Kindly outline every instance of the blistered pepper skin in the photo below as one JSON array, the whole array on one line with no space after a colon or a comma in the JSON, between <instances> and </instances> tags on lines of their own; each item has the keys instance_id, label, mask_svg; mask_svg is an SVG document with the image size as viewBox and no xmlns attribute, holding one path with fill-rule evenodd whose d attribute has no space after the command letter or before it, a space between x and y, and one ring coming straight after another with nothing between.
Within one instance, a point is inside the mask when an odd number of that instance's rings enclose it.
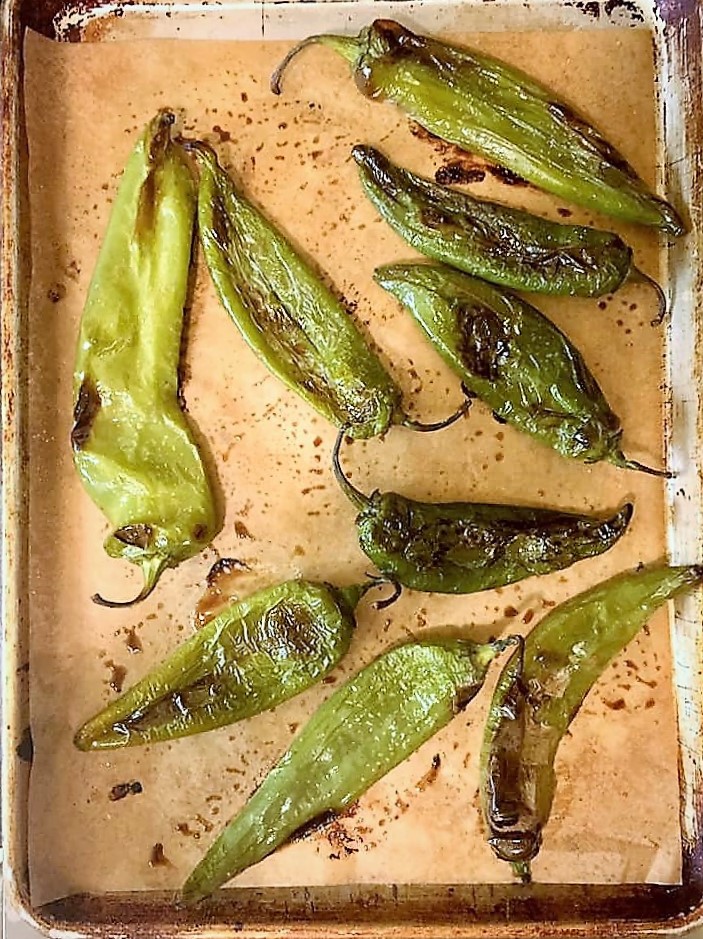
<instances>
[{"instance_id":1,"label":"blistered pepper skin","mask_svg":"<svg viewBox=\"0 0 703 939\"><path fill-rule=\"evenodd\" d=\"M522 653L513 654L499 677L487 720L481 756L481 791L484 816L489 830L489 841L497 857L512 864L514 872L525 881L531 878L530 864L540 850L543 828L548 821L557 785L554 764L558 748L584 700L615 656L622 651L664 602L702 585L703 567L659 567L623 573L575 597L551 611L527 636Z\"/></svg>"},{"instance_id":2,"label":"blistered pepper skin","mask_svg":"<svg viewBox=\"0 0 703 939\"><path fill-rule=\"evenodd\" d=\"M192 146L200 168L198 204L199 233L204 255L220 300L249 346L276 376L333 424L350 427L352 436L367 437L384 433L393 423L402 422L401 393L337 297L275 227L241 194L208 147L199 144Z\"/></svg>"},{"instance_id":3,"label":"blistered pepper skin","mask_svg":"<svg viewBox=\"0 0 703 939\"><path fill-rule=\"evenodd\" d=\"M338 588L303 580L286 582L257 592L227 607L146 676L81 727L73 739L78 750L101 750L152 744L204 732L242 720L269 709L312 686L334 668L347 652L355 628L354 607L367 587Z\"/></svg>"},{"instance_id":4,"label":"blistered pepper skin","mask_svg":"<svg viewBox=\"0 0 703 939\"><path fill-rule=\"evenodd\" d=\"M128 560L143 569L144 588L134 602L148 596L163 571L202 551L213 540L220 524L212 487L193 434L179 404L178 377L195 208L195 190L187 160L171 139L172 113L163 110L149 123L129 159L115 199L82 316L74 374L74 425L71 436L74 463L86 490L113 527L104 545L109 556ZM128 605L96 598L107 605Z\"/></svg>"},{"instance_id":5,"label":"blistered pepper skin","mask_svg":"<svg viewBox=\"0 0 703 939\"><path fill-rule=\"evenodd\" d=\"M505 205L478 199L464 192L453 191L395 165L375 148L357 145L351 152L358 165L361 183L366 195L388 224L414 248L429 257L487 281L514 289L554 295L597 297L617 290L632 271L632 251L616 234L582 226L560 224Z\"/></svg>"},{"instance_id":6,"label":"blistered pepper skin","mask_svg":"<svg viewBox=\"0 0 703 939\"><path fill-rule=\"evenodd\" d=\"M185 904L192 905L247 868L263 859L313 820L348 808L376 781L390 771L451 720L481 689L489 662L510 640L480 646L469 641L437 638L410 643L386 652L340 687L313 715L237 816L224 829L185 883L181 896Z\"/></svg>"},{"instance_id":7,"label":"blistered pepper skin","mask_svg":"<svg viewBox=\"0 0 703 939\"><path fill-rule=\"evenodd\" d=\"M333 468L340 487L359 511L355 524L360 547L385 578L407 588L433 593L466 594L501 587L534 575L542 575L566 568L583 559L600 555L612 547L626 533L633 514L633 506L628 504L610 517L581 515L541 508L483 503L428 503L416 501L393 492L374 492L367 496L354 487L342 472L338 452L345 432L340 432L333 456Z\"/></svg>"},{"instance_id":8,"label":"blistered pepper skin","mask_svg":"<svg viewBox=\"0 0 703 939\"><path fill-rule=\"evenodd\" d=\"M553 323L522 298L445 266L433 264L398 264L378 268L373 275L378 283L396 297L412 315L440 355L462 380L466 388L491 407L497 419L517 428L566 457L586 463L605 461L620 467L666 476L664 471L653 470L625 457L621 449L622 427L579 351Z\"/></svg>"},{"instance_id":9,"label":"blistered pepper skin","mask_svg":"<svg viewBox=\"0 0 703 939\"><path fill-rule=\"evenodd\" d=\"M616 218L657 228L674 235L681 235L686 227L674 208L651 191L622 156L592 125L555 97L548 88L495 58L415 33L395 21L377 19L355 37L328 35L312 36L292 49L271 78L271 89L279 94L282 72L293 57L306 46L317 42L333 49L349 61L359 91L370 99L391 101L422 126L440 138L505 167L544 190L575 203Z\"/></svg>"}]
</instances>

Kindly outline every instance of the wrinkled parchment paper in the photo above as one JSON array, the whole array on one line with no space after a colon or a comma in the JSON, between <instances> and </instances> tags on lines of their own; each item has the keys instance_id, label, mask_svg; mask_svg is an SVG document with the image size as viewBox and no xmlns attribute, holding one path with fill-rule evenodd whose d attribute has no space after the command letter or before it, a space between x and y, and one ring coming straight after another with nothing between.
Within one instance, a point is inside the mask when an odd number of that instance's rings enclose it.
<instances>
[{"instance_id":1,"label":"wrinkled parchment paper","mask_svg":"<svg viewBox=\"0 0 703 939\"><path fill-rule=\"evenodd\" d=\"M281 99L269 95L266 80L288 44L161 41L58 45L29 34L26 45L26 93L32 252L30 324L31 386L31 710L35 757L31 781L30 857L33 904L76 893L177 887L333 684L324 684L246 723L175 743L100 755L79 753L71 746L75 728L117 693L192 633L193 613L210 567L220 556L241 559L252 568L220 586L234 596L297 575L345 583L357 581L370 567L354 542L353 511L333 482L328 464L335 431L268 373L247 348L218 304L200 257L188 338L186 395L190 417L208 447L226 507L224 531L204 554L167 573L151 598L132 610L104 610L90 602L92 592L126 599L138 590L137 570L103 555L106 524L81 487L70 458L71 372L80 312L121 170L140 129L162 104L178 109L183 133L211 140L237 179L336 285L391 364L415 415L439 420L462 400L457 383L403 312L370 278L375 265L413 256L363 199L349 151L355 142L370 142L417 171L431 174L454 156L409 133L408 121L393 107L367 102L356 92L343 63L326 50L310 50L289 72ZM397 428L384 440L352 445L343 456L355 482L363 489L390 488L427 500L520 501L579 510L606 510L634 498L636 516L629 534L608 554L552 576L470 598L447 598L408 593L390 611L374 612L365 600L351 652L334 674L336 685L387 645L436 624L464 624L473 637L526 628L554 604L613 573L664 554L663 495L659 481L608 466L577 466L498 423L477 403L469 419L439 434L422 437ZM534 877L550 882L678 882L680 846L677 816L676 726L671 689L667 618L663 612L620 657L589 697L558 755L559 790ZM235 881L246 885L503 881L510 876L484 842L477 797L479 736L490 693L490 684L465 713L362 797L355 815L274 855ZM651 39L645 31L595 30L546 34L468 36L470 42L524 67L579 105L649 180L655 176ZM579 346L624 424L627 452L656 465L661 458L662 333L649 326L656 305L648 289L630 285L606 301L536 300ZM508 186L489 173L472 191L556 215L562 204L525 186ZM639 266L657 274L656 236L575 210L571 219L615 227L634 245ZM142 792L110 802L112 786L138 780ZM436 753L442 761L431 785L424 779ZM163 845L164 863L153 865L156 844Z\"/></svg>"}]
</instances>

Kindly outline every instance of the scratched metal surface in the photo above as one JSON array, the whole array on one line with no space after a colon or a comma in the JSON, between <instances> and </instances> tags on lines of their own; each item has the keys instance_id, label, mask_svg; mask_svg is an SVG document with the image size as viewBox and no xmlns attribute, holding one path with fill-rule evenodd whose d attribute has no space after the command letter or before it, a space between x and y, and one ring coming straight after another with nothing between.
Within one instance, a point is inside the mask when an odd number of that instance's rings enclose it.
<instances>
[{"instance_id":1,"label":"scratched metal surface","mask_svg":"<svg viewBox=\"0 0 703 939\"><path fill-rule=\"evenodd\" d=\"M4 57L3 188L3 396L5 525L4 530L6 710L4 798L11 892L42 926L88 933L175 933L195 929L226 935L243 927L249 935L287 933L331 935L454 935L539 934L548 920L556 931L594 934L642 932L694 918L700 897L699 856L700 743L699 610L695 600L681 606L671 626L674 656L674 686L678 702L681 775L682 884L678 886L541 884L527 890L499 883L357 883L353 880L314 884L262 885L254 879L200 914L174 913L163 885L148 893L123 892L70 898L37 911L28 897L26 825L28 763L16 756L17 746L26 759L26 692L28 571L26 529L27 442L23 423L33 404L27 402L27 264L23 264L27 213L15 200L27 195L18 74L22 35L16 18L21 5L9 3L4 10L9 55ZM697 4L662 4L657 10L621 3L593 4L536 3L529 5L508 2L486 5L478 3L408 5L405 9L430 29L470 32L589 26L599 28L648 25L656 32L660 118L664 119L666 164L658 173L678 202L691 206L694 235L669 253L670 285L677 315L667 335L668 393L664 409L667 450L678 477L667 493L667 534L671 556L680 561L700 556L699 468L694 457L701 414L695 384L699 370L694 354L699 322L700 272L696 247L700 198L695 156L700 138L700 111L692 106L701 80ZM290 35L302 9L297 4L178 4L81 5L50 9L44 4L30 4L28 24L46 32L48 14L61 38L97 40L212 38L262 30L270 42ZM315 12L319 29L366 18L358 4L331 3ZM281 571L286 545L268 561ZM397 11L399 5L375 4L374 11ZM403 456L402 449L386 461L390 467ZM189 584L194 589L200 574L190 574ZM510 480L503 482L506 497L512 494ZM421 487L421 476L408 481ZM192 589L184 605L192 605Z\"/></svg>"}]
</instances>

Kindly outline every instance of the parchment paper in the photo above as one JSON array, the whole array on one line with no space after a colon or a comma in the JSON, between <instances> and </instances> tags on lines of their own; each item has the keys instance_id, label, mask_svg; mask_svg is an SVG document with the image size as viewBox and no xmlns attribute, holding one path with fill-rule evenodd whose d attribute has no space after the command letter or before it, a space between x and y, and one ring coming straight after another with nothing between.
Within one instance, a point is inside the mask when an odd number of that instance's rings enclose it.
<instances>
[{"instance_id":1,"label":"parchment paper","mask_svg":"<svg viewBox=\"0 0 703 939\"><path fill-rule=\"evenodd\" d=\"M224 528L211 549L166 575L149 601L126 611L100 609L89 600L92 592L126 598L137 591L137 571L103 555L104 521L80 486L70 458L71 380L75 338L86 291L121 169L142 126L162 104L178 109L184 133L208 138L246 189L337 285L386 356L415 413L427 420L442 418L462 400L457 381L371 276L374 265L413 256L363 199L349 151L355 142L373 143L402 163L428 175L453 156L410 134L407 120L393 107L369 103L356 92L343 62L327 51L311 51L292 68L280 100L267 93L268 74L288 47L286 43L142 42L57 45L29 34L26 45L26 96L32 241L31 354L31 708L35 755L31 784L30 859L33 904L75 893L177 887L333 685L324 683L275 710L236 726L165 745L100 755L78 753L71 744L75 728L116 694L110 684L128 686L191 633L206 574L218 557L238 557L253 568L220 588L233 596L297 575L345 583L357 581L370 568L354 541L353 509L336 489L328 464L335 431L259 365L219 306L200 259L189 327L186 395L190 417L209 447L227 509ZM588 467L569 462L495 421L478 404L469 419L439 434L421 437L397 428L384 440L352 445L343 457L357 486L393 488L416 498L519 501L578 510L606 510L634 498L637 512L630 533L609 553L555 575L475 597L445 598L409 593L387 613L363 604L351 652L334 674L336 685L391 642L443 623L462 624L476 637L527 627L555 603L618 571L664 556L663 496L660 481L603 465ZM679 881L677 754L666 614L660 614L612 667L590 696L558 754L559 790L534 877L551 882ZM287 847L240 877L236 885L503 881L510 876L484 843L477 798L477 759L490 684L468 710L361 799L356 813L321 834ZM467 36L469 42L530 70L592 117L647 179L655 176L651 37L646 31L596 30L571 33ZM656 465L661 460L662 333L648 325L656 306L648 289L629 285L608 301L536 301L578 345L624 423L627 452ZM508 186L488 174L472 191L556 215L561 204L525 186ZM656 235L573 211L573 219L617 228L635 248L638 265L657 275ZM144 791L113 803L108 796L113 785L137 780ZM422 781L436 753L442 761L434 782ZM162 844L166 863L152 865L155 844Z\"/></svg>"}]
</instances>

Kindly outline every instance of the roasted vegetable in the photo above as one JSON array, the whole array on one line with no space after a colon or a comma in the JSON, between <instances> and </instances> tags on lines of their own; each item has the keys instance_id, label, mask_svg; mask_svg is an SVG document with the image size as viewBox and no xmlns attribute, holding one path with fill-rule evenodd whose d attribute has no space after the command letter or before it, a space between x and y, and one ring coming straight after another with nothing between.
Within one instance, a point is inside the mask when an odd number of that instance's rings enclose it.
<instances>
[{"instance_id":1,"label":"roasted vegetable","mask_svg":"<svg viewBox=\"0 0 703 939\"><path fill-rule=\"evenodd\" d=\"M195 192L188 164L179 148L171 140L172 112L162 111L147 125L124 170L82 315L74 375L75 422L71 435L74 462L86 490L113 526L104 548L111 557L127 559L142 569L145 586L134 600L124 603L92 598L105 606L125 606L143 599L152 591L163 571L202 551L213 539L220 525L212 488L197 445L178 401L178 376L195 207Z\"/></svg>"},{"instance_id":2,"label":"roasted vegetable","mask_svg":"<svg viewBox=\"0 0 703 939\"><path fill-rule=\"evenodd\" d=\"M351 436L365 437L383 434L395 422L421 430L436 430L450 423L466 411L466 405L446 421L426 426L412 421L401 411L401 393L336 296L285 239L237 190L211 149L201 143L189 145L199 162L201 174L198 201L199 232L207 265L221 301L246 342L274 374L335 425L349 427Z\"/></svg>"},{"instance_id":3,"label":"roasted vegetable","mask_svg":"<svg viewBox=\"0 0 703 939\"><path fill-rule=\"evenodd\" d=\"M630 642L662 603L703 583L703 567L658 567L624 573L583 593L554 609L528 634L523 650L511 657L500 676L489 713L481 756L481 789L484 814L489 831L489 841L497 857L510 863L515 873L527 882L531 878L530 863L540 849L543 828L548 821L557 784L554 766L557 750L586 696L613 658Z\"/></svg>"},{"instance_id":4,"label":"roasted vegetable","mask_svg":"<svg viewBox=\"0 0 703 939\"><path fill-rule=\"evenodd\" d=\"M327 675L347 652L355 628L354 607L370 584L342 589L307 581L289 581L258 592L227 607L139 682L82 726L73 740L80 750L101 750L161 742L214 729L260 713L305 690Z\"/></svg>"},{"instance_id":5,"label":"roasted vegetable","mask_svg":"<svg viewBox=\"0 0 703 939\"><path fill-rule=\"evenodd\" d=\"M335 50L350 63L358 89L368 98L392 101L431 133L507 168L540 188L573 202L614 217L659 228L674 235L681 235L686 227L673 207L651 192L624 158L586 121L541 84L493 57L414 33L393 20L378 20L354 37L330 35L311 36L292 49L270 79L273 93L280 93L280 76L292 58L307 46L318 43Z\"/></svg>"},{"instance_id":6,"label":"roasted vegetable","mask_svg":"<svg viewBox=\"0 0 703 939\"><path fill-rule=\"evenodd\" d=\"M315 713L245 805L215 841L183 886L183 899L186 904L195 903L238 874L267 856L311 821L345 809L358 799L372 784L394 768L447 723L473 699L483 683L489 662L513 639L478 645L466 640L439 638L409 643L386 652L339 688Z\"/></svg>"},{"instance_id":7,"label":"roasted vegetable","mask_svg":"<svg viewBox=\"0 0 703 939\"><path fill-rule=\"evenodd\" d=\"M478 199L466 193L453 191L392 164L383 154L371 147L356 145L351 152L357 163L364 192L388 224L414 248L429 257L487 281L514 289L546 294L598 297L616 290L630 277L650 283L657 292L660 308L657 322L662 319L666 309L665 299L659 286L633 266L632 251L616 234L582 226L560 224L501 204Z\"/></svg>"},{"instance_id":8,"label":"roasted vegetable","mask_svg":"<svg viewBox=\"0 0 703 939\"><path fill-rule=\"evenodd\" d=\"M466 388L490 406L497 419L523 431L567 457L587 463L602 461L656 475L668 475L626 458L621 450L622 427L578 350L542 313L517 296L500 290L482 281L441 265L411 264L382 266L375 271L375 280L404 304L448 365L461 377Z\"/></svg>"},{"instance_id":9,"label":"roasted vegetable","mask_svg":"<svg viewBox=\"0 0 703 939\"><path fill-rule=\"evenodd\" d=\"M615 544L626 531L633 514L633 506L628 504L610 517L586 516L540 508L494 504L468 503L427 503L415 501L393 492L374 492L368 497L354 487L345 476L339 462L339 450L344 434L342 430L338 438L333 457L334 472L340 487L360 512L355 521L360 547L386 578L408 588L429 592L464 594L500 587L534 575L549 573L566 568L580 560L602 554Z\"/></svg>"}]
</instances>

